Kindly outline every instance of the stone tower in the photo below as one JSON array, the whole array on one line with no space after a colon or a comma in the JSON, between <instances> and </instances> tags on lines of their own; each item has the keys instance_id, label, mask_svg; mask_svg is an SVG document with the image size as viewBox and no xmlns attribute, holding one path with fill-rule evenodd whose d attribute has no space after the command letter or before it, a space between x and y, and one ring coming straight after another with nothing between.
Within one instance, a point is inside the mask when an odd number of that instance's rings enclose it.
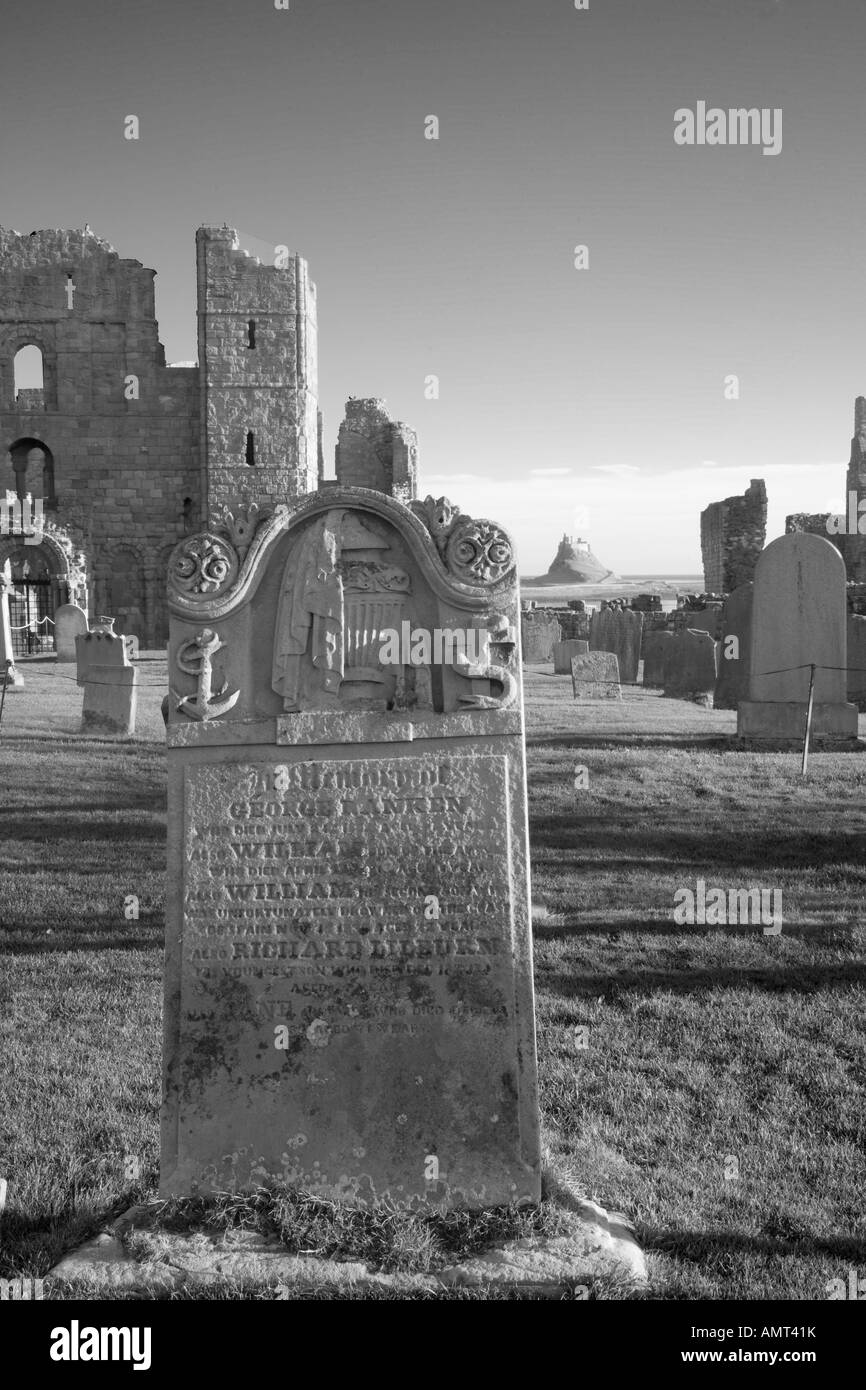
<instances>
[{"instance_id":1,"label":"stone tower","mask_svg":"<svg viewBox=\"0 0 866 1390\"><path fill-rule=\"evenodd\" d=\"M240 248L238 234L229 228L202 227L197 231L198 347L201 382L201 443L202 489L209 515L239 499L280 502L316 491L318 480L316 292L303 257L287 253L268 266Z\"/></svg>"}]
</instances>

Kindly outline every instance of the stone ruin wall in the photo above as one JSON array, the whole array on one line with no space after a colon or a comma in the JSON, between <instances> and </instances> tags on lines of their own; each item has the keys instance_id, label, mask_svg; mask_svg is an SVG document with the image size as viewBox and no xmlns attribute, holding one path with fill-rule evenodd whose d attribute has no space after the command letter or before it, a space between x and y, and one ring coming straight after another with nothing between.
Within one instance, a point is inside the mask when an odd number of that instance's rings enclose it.
<instances>
[{"instance_id":1,"label":"stone ruin wall","mask_svg":"<svg viewBox=\"0 0 866 1390\"><path fill-rule=\"evenodd\" d=\"M701 545L705 590L714 593L726 593L753 579L754 567L765 543L767 516L767 496L764 481L753 480L743 496L734 496L709 505L701 514Z\"/></svg>"}]
</instances>

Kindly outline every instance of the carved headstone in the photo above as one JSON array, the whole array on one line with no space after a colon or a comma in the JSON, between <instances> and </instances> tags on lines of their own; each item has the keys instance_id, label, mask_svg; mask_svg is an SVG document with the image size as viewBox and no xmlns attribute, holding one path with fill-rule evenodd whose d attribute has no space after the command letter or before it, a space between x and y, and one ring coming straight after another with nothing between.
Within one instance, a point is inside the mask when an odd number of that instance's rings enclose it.
<instances>
[{"instance_id":1,"label":"carved headstone","mask_svg":"<svg viewBox=\"0 0 866 1390\"><path fill-rule=\"evenodd\" d=\"M574 698L607 699L621 700L622 696L619 675L618 661L615 654L603 652L589 652L573 657L571 663Z\"/></svg>"},{"instance_id":2,"label":"carved headstone","mask_svg":"<svg viewBox=\"0 0 866 1390\"><path fill-rule=\"evenodd\" d=\"M751 631L753 596L753 583L749 582L736 588L725 600L720 631L718 658L718 674L715 687L713 704L716 709L736 709L740 701L747 698L748 693L751 653Z\"/></svg>"},{"instance_id":3,"label":"carved headstone","mask_svg":"<svg viewBox=\"0 0 866 1390\"><path fill-rule=\"evenodd\" d=\"M789 742L803 740L811 665L816 665L812 730L815 737L843 739L857 736L857 708L847 702L846 579L844 560L830 541L810 533L793 533L776 539L762 552L755 569L751 643L751 665L748 700L739 701L737 734L744 739Z\"/></svg>"},{"instance_id":4,"label":"carved headstone","mask_svg":"<svg viewBox=\"0 0 866 1390\"><path fill-rule=\"evenodd\" d=\"M574 656L585 654L588 650L588 641L581 639L568 639L561 642L555 643L553 647L554 674L571 675L571 661Z\"/></svg>"},{"instance_id":5,"label":"carved headstone","mask_svg":"<svg viewBox=\"0 0 866 1390\"><path fill-rule=\"evenodd\" d=\"M606 608L592 616L589 643L591 651L613 652L617 656L621 682L633 684L637 682L642 640L643 614L632 610Z\"/></svg>"},{"instance_id":6,"label":"carved headstone","mask_svg":"<svg viewBox=\"0 0 866 1390\"><path fill-rule=\"evenodd\" d=\"M85 634L88 629L87 614L75 604L64 604L57 608L54 615L55 627L55 650L58 663L76 662L76 638Z\"/></svg>"},{"instance_id":7,"label":"carved headstone","mask_svg":"<svg viewBox=\"0 0 866 1390\"><path fill-rule=\"evenodd\" d=\"M705 630L687 629L674 634L665 652L664 671L664 697L690 700L700 704L711 705L717 676L717 645L710 633Z\"/></svg>"},{"instance_id":8,"label":"carved headstone","mask_svg":"<svg viewBox=\"0 0 866 1390\"><path fill-rule=\"evenodd\" d=\"M462 516L443 499L411 504L365 489L334 486L264 519L242 560L227 536L214 532L182 542L170 561L169 835L165 1059L161 1191L168 1195L286 1182L337 1200L484 1204L539 1197L540 1183L521 688L516 629L520 611L512 546L498 526Z\"/></svg>"}]
</instances>

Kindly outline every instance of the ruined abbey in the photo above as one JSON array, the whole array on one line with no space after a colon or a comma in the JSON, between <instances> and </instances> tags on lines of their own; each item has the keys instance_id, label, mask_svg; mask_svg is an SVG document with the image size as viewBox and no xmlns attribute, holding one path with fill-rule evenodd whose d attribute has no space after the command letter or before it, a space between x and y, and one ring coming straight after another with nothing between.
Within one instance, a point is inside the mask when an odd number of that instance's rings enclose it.
<instances>
[{"instance_id":1,"label":"ruined abbey","mask_svg":"<svg viewBox=\"0 0 866 1390\"><path fill-rule=\"evenodd\" d=\"M116 617L118 630L137 636L143 648L163 645L168 637L165 585L168 555L183 536L199 531L239 504L285 502L326 486L317 395L317 296L304 258L288 254L269 266L241 249L236 231L204 226L196 234L198 365L167 365L155 315L154 271L119 254L90 230L37 230L28 235L0 229L0 422L5 475L0 493L7 500L0 542L0 569L12 579L12 627L34 633L50 648L50 621L56 606L69 601ZM336 447L336 484L371 487L408 501L415 497L418 441L409 426L390 419L381 399L349 400ZM41 366L41 386L20 383L23 364ZM35 535L26 523L38 510L42 519Z\"/></svg>"}]
</instances>

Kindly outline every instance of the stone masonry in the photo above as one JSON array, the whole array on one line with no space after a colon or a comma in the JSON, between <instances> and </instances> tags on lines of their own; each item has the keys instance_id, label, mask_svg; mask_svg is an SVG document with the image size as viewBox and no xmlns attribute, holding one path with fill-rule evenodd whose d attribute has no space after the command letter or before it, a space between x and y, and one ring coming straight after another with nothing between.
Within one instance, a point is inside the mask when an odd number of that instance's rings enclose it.
<instances>
[{"instance_id":1,"label":"stone masonry","mask_svg":"<svg viewBox=\"0 0 866 1390\"><path fill-rule=\"evenodd\" d=\"M120 255L91 229L17 232L0 228L0 495L42 505L45 522L40 544L25 545L24 515L3 526L0 536L0 570L8 563L15 593L40 576L40 611L51 615L64 602L117 616L119 628L149 648L167 641L165 574L169 555L180 539L212 524L225 507L284 503L315 491L323 483L317 398L316 292L304 258L288 253L268 265L241 249L238 234L228 227L199 227L196 238L199 365L167 365L155 315L154 271ZM389 420L381 401L349 401L337 451L338 480L414 500L418 442L409 427ZM42 355L42 389L16 383L17 355L25 347Z\"/></svg>"},{"instance_id":2,"label":"stone masonry","mask_svg":"<svg viewBox=\"0 0 866 1390\"><path fill-rule=\"evenodd\" d=\"M752 480L744 496L735 496L710 504L701 514L701 543L705 588L709 592L722 594L752 580L755 565L765 543L767 516L767 494L763 479Z\"/></svg>"}]
</instances>

